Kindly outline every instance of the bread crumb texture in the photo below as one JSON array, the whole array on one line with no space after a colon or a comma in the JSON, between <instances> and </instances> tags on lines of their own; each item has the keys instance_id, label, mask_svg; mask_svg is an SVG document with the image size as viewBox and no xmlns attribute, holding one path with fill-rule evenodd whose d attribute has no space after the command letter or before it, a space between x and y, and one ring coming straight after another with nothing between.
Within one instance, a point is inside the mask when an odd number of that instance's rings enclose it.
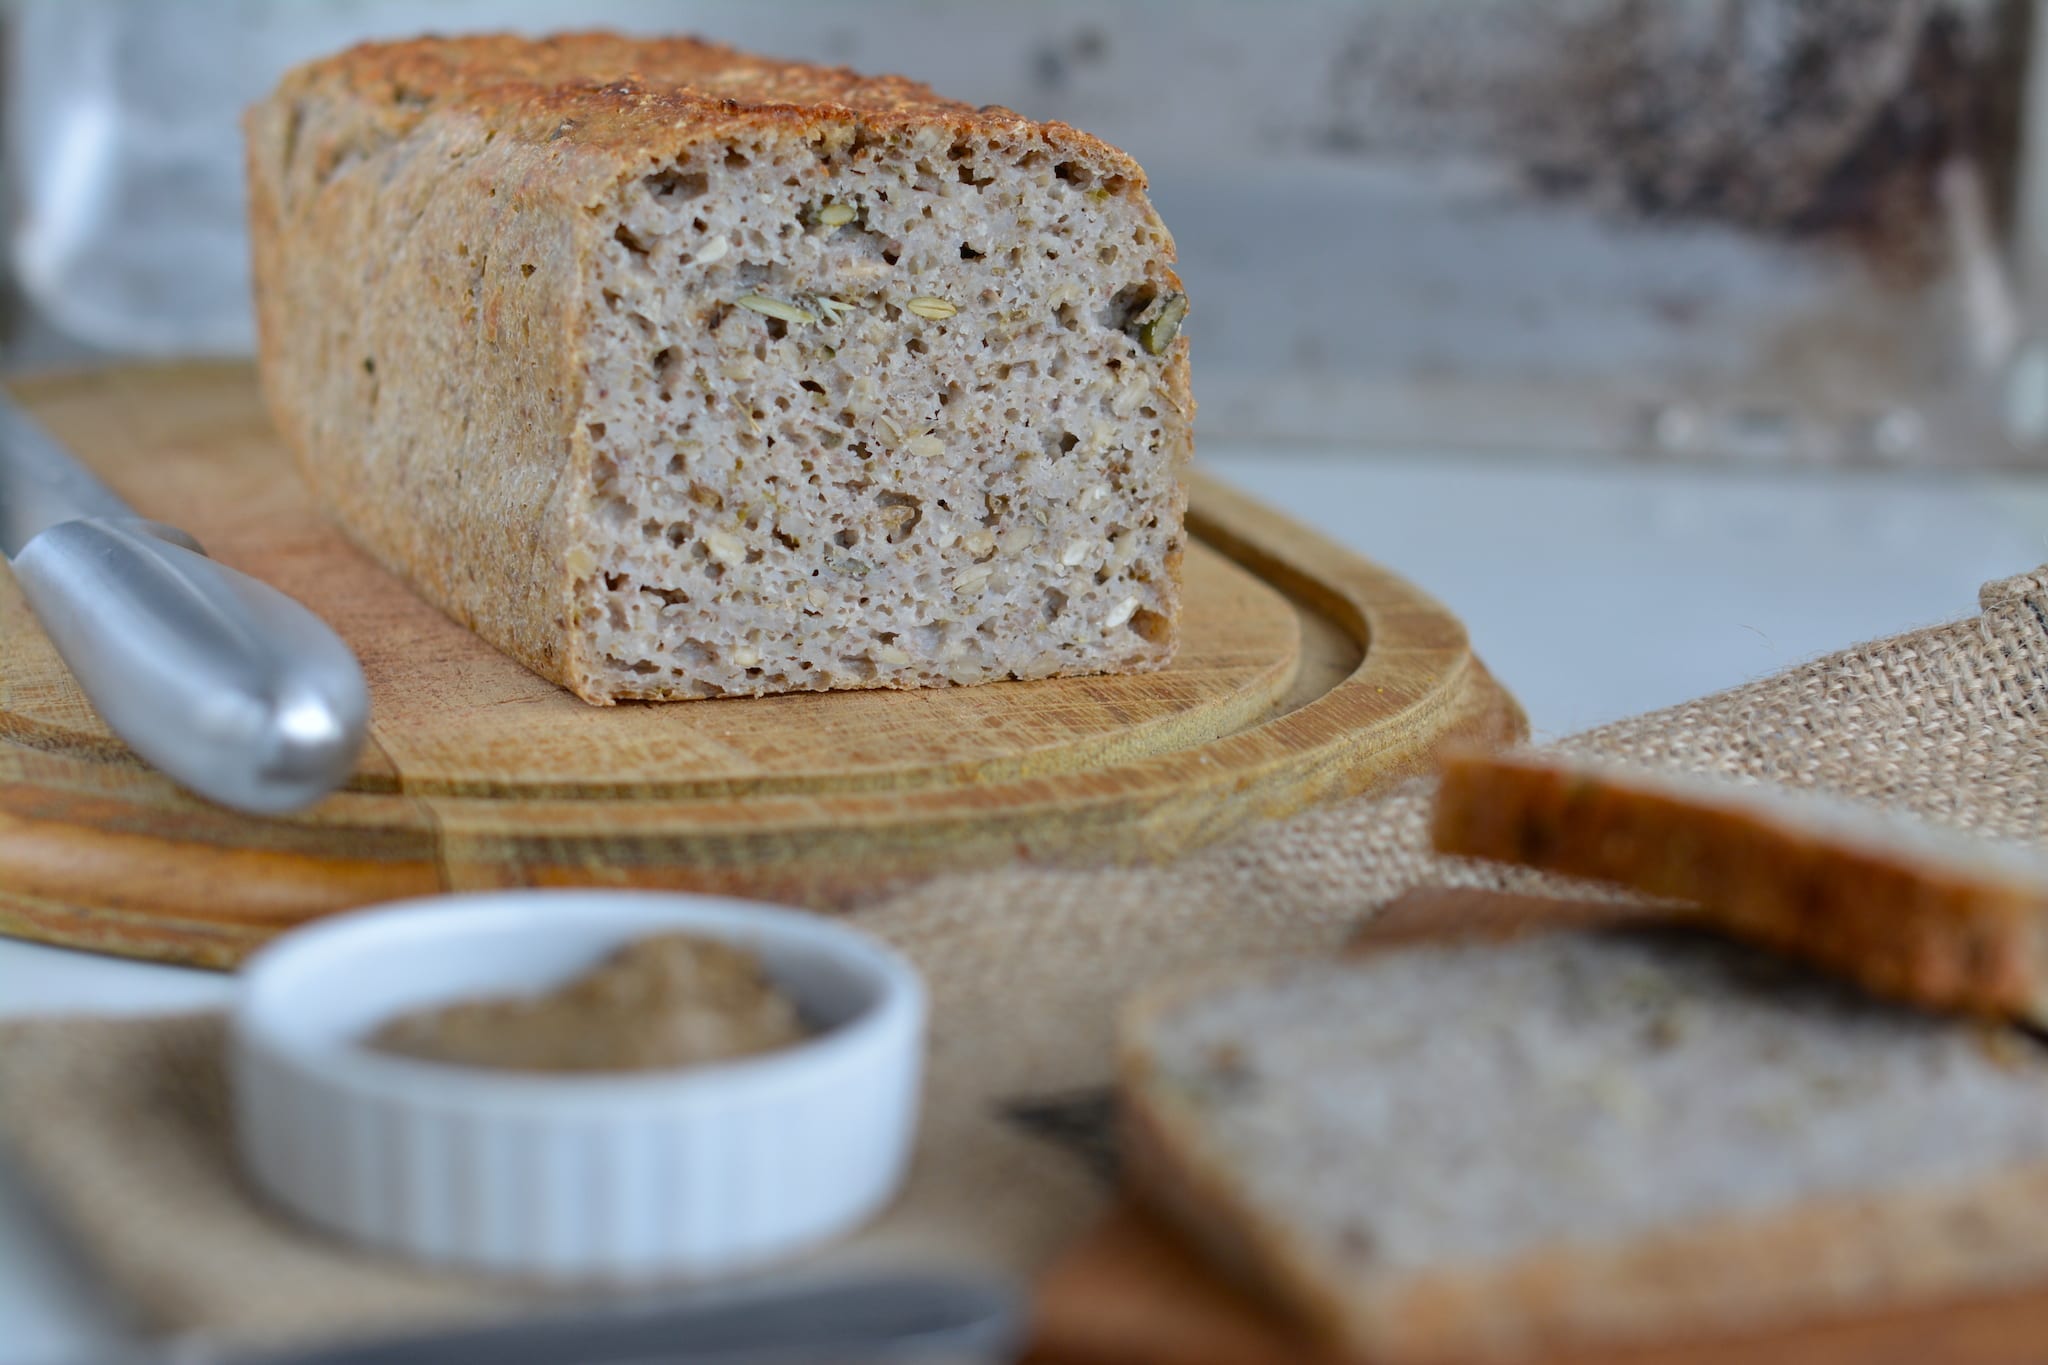
<instances>
[{"instance_id":1,"label":"bread crumb texture","mask_svg":"<svg viewBox=\"0 0 2048 1365\"><path fill-rule=\"evenodd\" d=\"M366 46L295 71L247 121L265 389L312 485L355 537L442 607L527 664L594 701L953 683L1158 668L1175 650L1191 404L1174 248L1129 157L1074 129L944 100L906 80L768 61L690 40L638 41L590 33L537 41L493 36Z\"/></svg>"},{"instance_id":2,"label":"bread crumb texture","mask_svg":"<svg viewBox=\"0 0 2048 1365\"><path fill-rule=\"evenodd\" d=\"M1279 980L1253 979L1189 1003L1155 1023L1146 1041L1162 1082L1196 1098L1204 1134L1262 1209L1337 1253L1363 1242L1374 1249L1362 1263L1384 1270L1505 1257L1548 1242L1629 1239L1682 1220L1855 1191L1970 1178L2016 1161L2048 1159L2048 1053L1986 1049L1986 1030L1882 1004L1757 951L1678 932L1542 934L1522 941L1408 949L1346 963L1302 966Z\"/></svg>"}]
</instances>

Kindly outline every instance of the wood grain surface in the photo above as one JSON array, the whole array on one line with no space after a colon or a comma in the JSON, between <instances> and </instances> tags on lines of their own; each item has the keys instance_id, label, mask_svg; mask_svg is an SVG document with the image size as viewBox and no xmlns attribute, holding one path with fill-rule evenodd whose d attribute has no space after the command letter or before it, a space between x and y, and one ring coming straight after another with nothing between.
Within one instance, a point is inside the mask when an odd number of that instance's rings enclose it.
<instances>
[{"instance_id":1,"label":"wood grain surface","mask_svg":"<svg viewBox=\"0 0 2048 1365\"><path fill-rule=\"evenodd\" d=\"M940 689L591 708L511 662L424 603L340 536L312 507L271 430L246 367L121 368L18 384L17 396L140 511L193 532L215 557L279 586L327 618L361 658L373 693L372 743L348 787L304 814L280 820L242 817L184 795L135 759L90 710L9 580L0 593L0 930L63 944L210 965L229 965L272 933L315 915L397 896L498 886L589 884L716 890L831 908L919 875L1022 858L1076 862L1162 859L1243 826L1417 772L1444 738L1508 741L1524 732L1520 712L1473 656L1457 619L1402 580L1214 482L1198 478L1192 500L1185 647L1163 673Z\"/></svg>"},{"instance_id":2,"label":"wood grain surface","mask_svg":"<svg viewBox=\"0 0 2048 1365\"><path fill-rule=\"evenodd\" d=\"M1041 1365L1341 1365L1348 1359L1304 1337L1278 1308L1251 1295L1223 1276L1150 1212L1126 1200L1052 1267L1039 1286L1035 1341L1029 1360ZM1548 1356L1528 1365L2011 1365L2048 1356L2048 1286L2021 1286L2007 1292L1941 1302L1896 1305L1881 1312L1806 1321L1756 1331ZM1679 912L1618 902L1561 900L1466 889L1428 888L1410 893L1384 910L1358 937L1351 950L1367 952L1428 940L1644 923Z\"/></svg>"}]
</instances>

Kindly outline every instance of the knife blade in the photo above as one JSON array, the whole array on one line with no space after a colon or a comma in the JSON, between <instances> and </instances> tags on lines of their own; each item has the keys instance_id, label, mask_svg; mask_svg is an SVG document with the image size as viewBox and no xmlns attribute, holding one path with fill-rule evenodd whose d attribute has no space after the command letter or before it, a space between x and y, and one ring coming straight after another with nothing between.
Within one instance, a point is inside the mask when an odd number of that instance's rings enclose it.
<instances>
[{"instance_id":1,"label":"knife blade","mask_svg":"<svg viewBox=\"0 0 2048 1365\"><path fill-rule=\"evenodd\" d=\"M261 1355L222 1355L193 1342L119 1365L325 1365L790 1365L817 1362L851 1365L1010 1360L1020 1347L1024 1316L1020 1291L1003 1280L963 1275L896 1272L761 1290L719 1290L679 1300L630 1302L571 1314L495 1322L490 1325Z\"/></svg>"},{"instance_id":2,"label":"knife blade","mask_svg":"<svg viewBox=\"0 0 2048 1365\"><path fill-rule=\"evenodd\" d=\"M326 624L291 597L207 557L196 540L175 528L143 518L79 463L12 401L0 394L0 546L28 603L97 713L139 756L183 786L222 805L257 814L281 814L310 804L348 779L366 736L369 707L367 687L354 655Z\"/></svg>"}]
</instances>

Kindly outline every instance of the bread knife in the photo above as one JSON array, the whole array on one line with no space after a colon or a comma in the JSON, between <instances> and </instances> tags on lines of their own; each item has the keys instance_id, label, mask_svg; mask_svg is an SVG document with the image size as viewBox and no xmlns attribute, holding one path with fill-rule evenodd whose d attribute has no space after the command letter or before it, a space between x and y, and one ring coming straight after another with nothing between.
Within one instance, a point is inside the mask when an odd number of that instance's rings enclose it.
<instances>
[{"instance_id":1,"label":"bread knife","mask_svg":"<svg viewBox=\"0 0 2048 1365\"><path fill-rule=\"evenodd\" d=\"M909 1273L871 1275L768 1289L718 1290L676 1300L627 1302L563 1315L522 1318L386 1340L373 1339L273 1354L221 1354L199 1342L180 1343L158 1354L124 1359L117 1365L772 1365L959 1365L1012 1360L1021 1344L1024 1317L1021 1292L1004 1280L956 1275Z\"/></svg>"},{"instance_id":2,"label":"bread knife","mask_svg":"<svg viewBox=\"0 0 2048 1365\"><path fill-rule=\"evenodd\" d=\"M142 758L191 791L239 811L277 815L309 805L348 779L364 741L369 708L366 684L356 658L332 630L295 599L207 557L198 542L180 530L141 517L73 458L15 404L0 394L0 548L30 606L99 716Z\"/></svg>"}]
</instances>

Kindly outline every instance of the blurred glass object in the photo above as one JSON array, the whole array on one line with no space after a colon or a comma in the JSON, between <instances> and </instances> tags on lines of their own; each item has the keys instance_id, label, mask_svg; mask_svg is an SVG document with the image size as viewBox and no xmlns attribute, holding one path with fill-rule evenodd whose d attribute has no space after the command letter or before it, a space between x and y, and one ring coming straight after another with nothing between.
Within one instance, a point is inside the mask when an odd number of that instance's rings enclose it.
<instances>
[{"instance_id":1,"label":"blurred glass object","mask_svg":"<svg viewBox=\"0 0 2048 1365\"><path fill-rule=\"evenodd\" d=\"M237 116L290 63L361 38L482 27L695 31L764 51L917 75L947 93L1070 121L1124 146L1143 162L1183 253L1204 435L1380 445L1800 462L2038 464L2048 460L2048 288L2037 21L2048 0L1361 0L1259 4L1198 0L864 0L587 0L574 6L537 0L16 0L4 113L16 185L11 257L23 291L63 330L115 350L243 352L249 348Z\"/></svg>"}]
</instances>

